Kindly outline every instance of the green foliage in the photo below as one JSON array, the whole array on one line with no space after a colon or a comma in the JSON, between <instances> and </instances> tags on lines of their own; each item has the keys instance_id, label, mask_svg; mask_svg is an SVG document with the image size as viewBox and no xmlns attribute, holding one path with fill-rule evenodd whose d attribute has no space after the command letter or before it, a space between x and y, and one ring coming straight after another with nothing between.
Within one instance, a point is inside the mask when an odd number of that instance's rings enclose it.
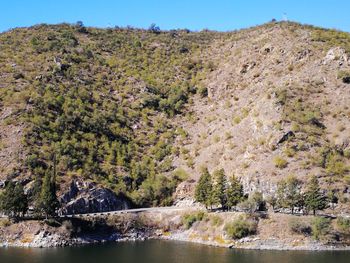
<instances>
[{"instance_id":1,"label":"green foliage","mask_svg":"<svg viewBox=\"0 0 350 263\"><path fill-rule=\"evenodd\" d=\"M208 91L207 87L204 87L202 86L198 88L197 91L199 95L203 98L208 96Z\"/></svg>"},{"instance_id":2,"label":"green foliage","mask_svg":"<svg viewBox=\"0 0 350 263\"><path fill-rule=\"evenodd\" d=\"M23 217L27 211L28 209L28 202L27 197L24 192L23 187L20 183L15 184L14 182L10 181L6 186L4 191L0 194L0 209L2 212L10 217L17 218L21 216Z\"/></svg>"},{"instance_id":3,"label":"green foliage","mask_svg":"<svg viewBox=\"0 0 350 263\"><path fill-rule=\"evenodd\" d=\"M238 239L251 235L255 234L257 230L257 222L253 219L242 216L239 217L239 218L229 223L225 224L224 229L225 233L226 232L227 236L233 239Z\"/></svg>"},{"instance_id":4,"label":"green foliage","mask_svg":"<svg viewBox=\"0 0 350 263\"><path fill-rule=\"evenodd\" d=\"M191 228L194 223L197 222L202 221L207 215L203 212L198 212L196 213L186 214L182 216L182 223L185 227L187 229Z\"/></svg>"},{"instance_id":5,"label":"green foliage","mask_svg":"<svg viewBox=\"0 0 350 263\"><path fill-rule=\"evenodd\" d=\"M212 188L213 190L212 178L207 168L205 167L206 168L202 168L202 170L201 175L195 190L195 197L196 201L201 203L205 205L207 207L211 206L213 204L212 199Z\"/></svg>"},{"instance_id":6,"label":"green foliage","mask_svg":"<svg viewBox=\"0 0 350 263\"><path fill-rule=\"evenodd\" d=\"M231 178L230 177L229 185L228 185L226 190L227 202L227 208L230 209L234 206L238 205L237 204L243 200L244 196L243 190L243 186L233 174Z\"/></svg>"},{"instance_id":7,"label":"green foliage","mask_svg":"<svg viewBox=\"0 0 350 263\"><path fill-rule=\"evenodd\" d=\"M292 233L301 234L307 236L309 236L310 235L312 231L311 226L300 219L298 218L291 218L288 223L288 225Z\"/></svg>"},{"instance_id":8,"label":"green foliage","mask_svg":"<svg viewBox=\"0 0 350 263\"><path fill-rule=\"evenodd\" d=\"M309 181L307 185L307 188L305 194L305 206L308 211L312 210L314 215L315 215L317 210L322 210L326 208L327 202L326 198L321 191L318 180L316 176L312 176Z\"/></svg>"},{"instance_id":9,"label":"green foliage","mask_svg":"<svg viewBox=\"0 0 350 263\"><path fill-rule=\"evenodd\" d=\"M312 222L311 226L312 230L312 235L315 240L324 239L331 229L331 220L327 218L321 217L315 217Z\"/></svg>"},{"instance_id":10,"label":"green foliage","mask_svg":"<svg viewBox=\"0 0 350 263\"><path fill-rule=\"evenodd\" d=\"M225 173L223 169L219 169L219 170L214 171L213 175L214 181L211 194L212 202L213 205L219 205L223 208L227 207L226 206L227 201L226 188L227 185Z\"/></svg>"},{"instance_id":11,"label":"green foliage","mask_svg":"<svg viewBox=\"0 0 350 263\"><path fill-rule=\"evenodd\" d=\"M300 191L301 189L301 182L294 176L290 176L284 180L282 180L278 183L277 188L277 205L282 208L287 208L291 209L292 215L294 212L294 208L296 207L300 207L302 202L302 196Z\"/></svg>"},{"instance_id":12,"label":"green foliage","mask_svg":"<svg viewBox=\"0 0 350 263\"><path fill-rule=\"evenodd\" d=\"M336 221L337 228L342 232L340 233L346 234L350 234L350 220L349 218L339 217L338 217Z\"/></svg>"},{"instance_id":13,"label":"green foliage","mask_svg":"<svg viewBox=\"0 0 350 263\"><path fill-rule=\"evenodd\" d=\"M279 156L276 156L273 160L273 162L275 166L276 167L282 169L287 167L288 163L285 159Z\"/></svg>"},{"instance_id":14,"label":"green foliage","mask_svg":"<svg viewBox=\"0 0 350 263\"><path fill-rule=\"evenodd\" d=\"M55 177L53 173L47 172L43 180L40 193L39 200L37 200L37 210L44 214L45 214L46 217L50 216L54 216L59 205L59 203L56 194L56 186Z\"/></svg>"},{"instance_id":15,"label":"green foliage","mask_svg":"<svg viewBox=\"0 0 350 263\"><path fill-rule=\"evenodd\" d=\"M249 195L248 199L245 200L238 204L239 208L245 212L251 214L258 211L265 211L266 209L266 203L261 192L255 191Z\"/></svg>"},{"instance_id":16,"label":"green foliage","mask_svg":"<svg viewBox=\"0 0 350 263\"><path fill-rule=\"evenodd\" d=\"M31 174L41 180L47 172L53 154L57 154L57 176L82 176L127 195L142 203L151 196L150 192L167 192L164 202L169 203L175 180L162 178L162 174L173 171L169 157L173 151L172 146L176 136L170 119L175 115L186 113L186 106L191 96L197 92L202 96L207 96L207 89L202 87L201 81L205 73L213 68L212 64L205 65L198 57L218 34L207 31L193 33L182 30L163 32L155 25L148 30L125 28L107 29L87 28L79 21L75 24L39 25L32 28L15 30L13 34L5 33L0 35L0 40L2 48L0 66L10 70L3 85L9 88L0 90L0 103L22 111L25 117L20 120L26 122L25 144L27 152L32 153L27 157L26 167ZM5 57L14 57L18 69L23 69L24 75L7 63ZM148 186L153 180L158 185L170 183L168 187L160 186L152 190ZM16 80L22 81L20 89L14 88L11 83ZM148 157L154 162L145 161L144 155ZM125 174L133 180L123 180Z\"/></svg>"}]
</instances>

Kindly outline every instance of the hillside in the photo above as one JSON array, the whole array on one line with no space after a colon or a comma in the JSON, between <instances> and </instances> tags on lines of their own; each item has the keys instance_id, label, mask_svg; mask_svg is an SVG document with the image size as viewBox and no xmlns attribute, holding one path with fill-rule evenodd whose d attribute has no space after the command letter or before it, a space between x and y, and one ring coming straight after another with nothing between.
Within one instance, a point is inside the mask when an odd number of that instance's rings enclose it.
<instances>
[{"instance_id":1,"label":"hillside","mask_svg":"<svg viewBox=\"0 0 350 263\"><path fill-rule=\"evenodd\" d=\"M243 182L245 193L259 189L267 196L273 193L279 180L293 174L304 182L312 175L317 175L324 189L334 191L340 200L337 209L344 211L349 208L350 160L350 57L350 34L287 22L266 24L253 28L225 33L208 31L192 32L185 30L160 31L156 28L145 30L126 28L103 29L87 28L81 24L41 25L11 30L0 35L0 180L20 180L30 195L35 196L40 186L42 177L57 166L57 180L62 201L68 204L80 198L94 198L90 190L110 189L135 205L141 206L168 205L176 199L191 196L194 185L199 176L200 167L207 166L211 172L222 167L228 175L234 174Z\"/></svg>"}]
</instances>

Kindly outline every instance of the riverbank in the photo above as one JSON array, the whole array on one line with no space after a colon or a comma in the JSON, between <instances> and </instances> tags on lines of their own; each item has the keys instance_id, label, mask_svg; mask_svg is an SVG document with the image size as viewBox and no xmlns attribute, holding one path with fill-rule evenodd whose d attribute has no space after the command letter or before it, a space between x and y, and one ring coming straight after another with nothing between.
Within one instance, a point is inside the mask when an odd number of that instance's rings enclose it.
<instances>
[{"instance_id":1,"label":"riverbank","mask_svg":"<svg viewBox=\"0 0 350 263\"><path fill-rule=\"evenodd\" d=\"M257 219L256 233L240 238L232 238L227 235L225 228L229 223L245 215L241 213L205 213L194 210L185 212L173 211L144 212L133 214L125 214L101 217L87 220L75 219L56 221L28 221L0 226L0 246L35 247L49 247L74 246L94 243L131 241L151 239L162 239L198 243L211 246L242 249L279 250L350 250L348 235L343 235L337 230L333 230L316 239L309 233L296 233L291 230L291 224L298 220L297 225L305 227L314 217L302 217L278 214L271 214ZM193 219L201 212L201 219Z\"/></svg>"}]
</instances>

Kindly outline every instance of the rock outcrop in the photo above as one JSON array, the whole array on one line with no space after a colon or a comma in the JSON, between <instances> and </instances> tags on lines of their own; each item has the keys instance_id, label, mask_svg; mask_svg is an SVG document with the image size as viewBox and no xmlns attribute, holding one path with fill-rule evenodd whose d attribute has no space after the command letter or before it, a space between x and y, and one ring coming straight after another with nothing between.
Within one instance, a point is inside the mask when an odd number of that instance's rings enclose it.
<instances>
[{"instance_id":1,"label":"rock outcrop","mask_svg":"<svg viewBox=\"0 0 350 263\"><path fill-rule=\"evenodd\" d=\"M81 181L73 180L68 191L62 195L60 199L62 206L60 213L63 214L79 214L88 213L103 212L119 210L128 209L132 207L132 204L127 197L121 194L117 195L112 190L99 186L92 182Z\"/></svg>"}]
</instances>

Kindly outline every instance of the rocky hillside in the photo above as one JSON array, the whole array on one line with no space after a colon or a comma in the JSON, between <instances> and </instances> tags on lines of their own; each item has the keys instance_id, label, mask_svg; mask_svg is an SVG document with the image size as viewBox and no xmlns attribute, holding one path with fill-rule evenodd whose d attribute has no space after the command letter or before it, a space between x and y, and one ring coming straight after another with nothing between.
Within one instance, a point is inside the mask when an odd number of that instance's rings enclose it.
<instances>
[{"instance_id":1,"label":"rocky hillside","mask_svg":"<svg viewBox=\"0 0 350 263\"><path fill-rule=\"evenodd\" d=\"M317 175L325 189L335 190L342 208L346 208L349 196L350 118L350 34L284 22L268 24L240 31L223 33L207 31L191 32L187 30L159 31L156 27L146 30L127 28L101 29L87 28L82 25L41 25L11 30L0 35L0 178L3 182L7 180L19 180L33 197L40 190L41 178L56 165L60 195L67 211L105 210L118 207L163 205L172 204L174 197L173 193L177 187L175 198L190 197L201 166L206 165L210 171L223 167L227 175L234 174L242 180L246 193L257 189L268 195L274 192L277 181L292 173L305 182L310 175Z\"/></svg>"}]
</instances>

